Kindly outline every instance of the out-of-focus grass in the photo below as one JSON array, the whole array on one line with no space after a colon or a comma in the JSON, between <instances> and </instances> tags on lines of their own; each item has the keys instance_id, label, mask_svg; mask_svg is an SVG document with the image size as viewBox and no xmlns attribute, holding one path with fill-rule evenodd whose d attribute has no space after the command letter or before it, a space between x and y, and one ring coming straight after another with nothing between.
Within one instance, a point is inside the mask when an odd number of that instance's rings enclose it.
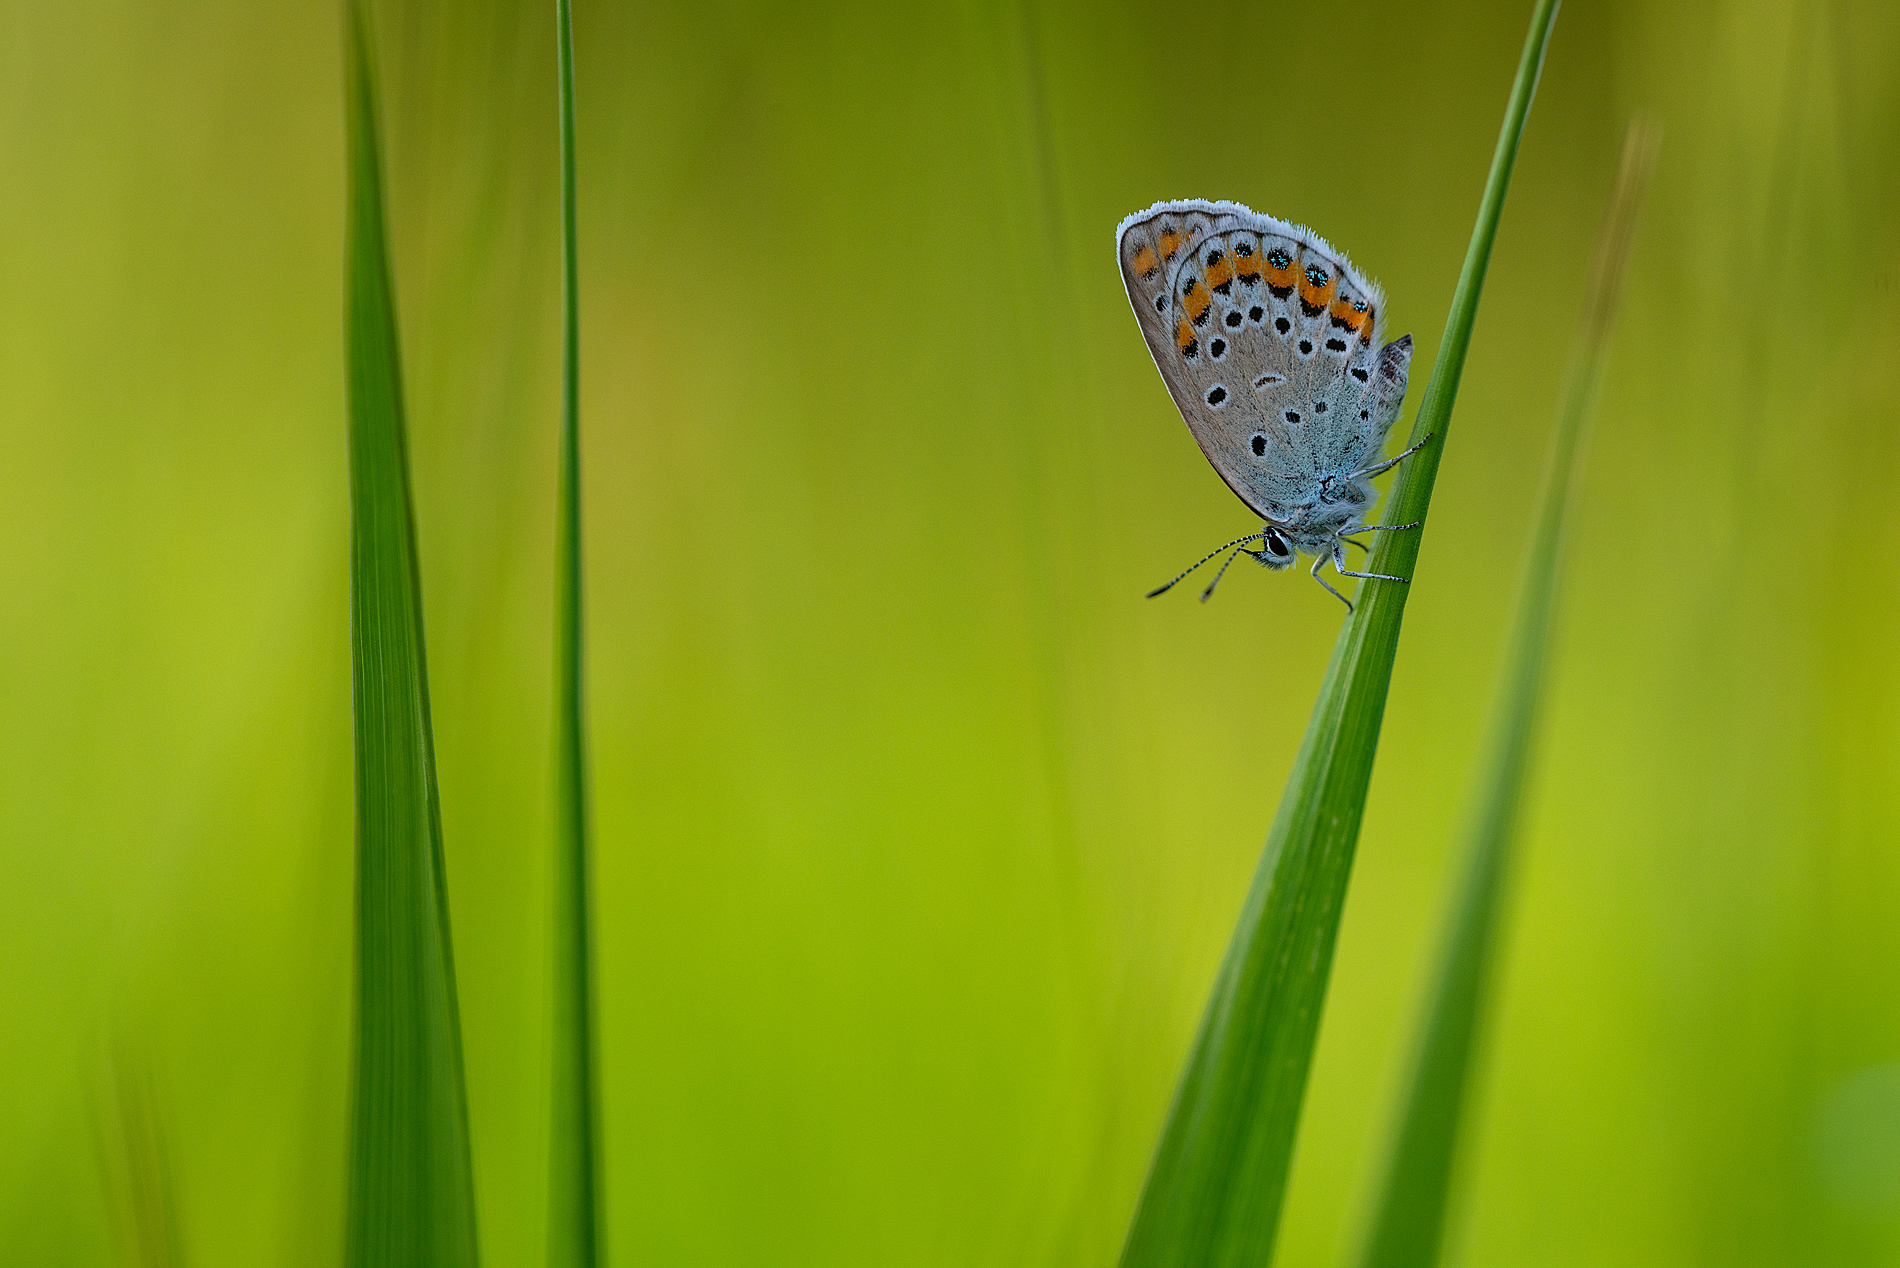
<instances>
[{"instance_id":1,"label":"out-of-focus grass","mask_svg":"<svg viewBox=\"0 0 1900 1268\"><path fill-rule=\"evenodd\" d=\"M362 0L344 0L348 188L346 229L348 421L351 503L351 634L356 742L356 973L353 1076L345 1263L351 1268L471 1268L477 1261L473 1181L423 629L421 585L411 493L396 315L387 244L373 63Z\"/></svg>"},{"instance_id":2,"label":"out-of-focus grass","mask_svg":"<svg viewBox=\"0 0 1900 1268\"><path fill-rule=\"evenodd\" d=\"M555 574L555 902L552 934L554 961L548 1262L556 1268L592 1268L600 1261L599 1156L593 971L591 874L585 711L583 574L579 424L579 319L574 136L574 62L570 0L556 0L563 296L561 409Z\"/></svg>"},{"instance_id":3,"label":"out-of-focus grass","mask_svg":"<svg viewBox=\"0 0 1900 1268\"><path fill-rule=\"evenodd\" d=\"M1341 631L1302 744L1165 1126L1121 1256L1123 1267L1260 1264L1271 1260L1315 1041L1410 585L1370 580ZM1532 17L1432 376L1414 422L1408 446L1423 446L1400 467L1383 522L1421 526L1382 534L1367 571L1411 577L1507 190L1557 11L1557 0L1539 0Z\"/></svg>"},{"instance_id":4,"label":"out-of-focus grass","mask_svg":"<svg viewBox=\"0 0 1900 1268\"><path fill-rule=\"evenodd\" d=\"M1439 1259L1454 1152L1460 1133L1479 1018L1489 981L1500 907L1504 901L1537 716L1569 512L1580 471L1580 451L1599 392L1640 204L1656 151L1653 127L1638 119L1628 127L1562 394L1485 762L1463 852L1463 873L1405 1105L1359 1259L1364 1268L1425 1268Z\"/></svg>"},{"instance_id":5,"label":"out-of-focus grass","mask_svg":"<svg viewBox=\"0 0 1900 1268\"><path fill-rule=\"evenodd\" d=\"M183 1251L163 1120L151 1083L151 1075L142 1060L121 1047L115 1051L95 1093L101 1149L120 1254L128 1268L183 1268L187 1261Z\"/></svg>"}]
</instances>

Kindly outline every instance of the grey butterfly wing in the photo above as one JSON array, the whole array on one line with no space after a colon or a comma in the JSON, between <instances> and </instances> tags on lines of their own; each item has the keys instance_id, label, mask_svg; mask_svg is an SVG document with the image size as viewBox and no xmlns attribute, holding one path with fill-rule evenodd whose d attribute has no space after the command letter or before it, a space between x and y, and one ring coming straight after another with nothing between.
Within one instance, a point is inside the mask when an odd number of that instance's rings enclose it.
<instances>
[{"instance_id":1,"label":"grey butterfly wing","mask_svg":"<svg viewBox=\"0 0 1900 1268\"><path fill-rule=\"evenodd\" d=\"M1374 353L1384 305L1379 291L1311 230L1256 213L1238 204L1183 201L1158 204L1125 220L1118 230L1117 255L1131 304L1164 383L1211 464L1248 507L1267 520L1282 520L1325 472L1355 469L1373 435L1382 443L1398 403L1384 401Z\"/></svg>"},{"instance_id":2,"label":"grey butterfly wing","mask_svg":"<svg viewBox=\"0 0 1900 1268\"><path fill-rule=\"evenodd\" d=\"M1371 465L1384 450L1388 435L1400 412L1407 387L1412 344L1411 336L1407 334L1383 346L1378 354L1371 380L1369 398L1361 415L1364 433L1360 441L1359 465Z\"/></svg>"}]
</instances>

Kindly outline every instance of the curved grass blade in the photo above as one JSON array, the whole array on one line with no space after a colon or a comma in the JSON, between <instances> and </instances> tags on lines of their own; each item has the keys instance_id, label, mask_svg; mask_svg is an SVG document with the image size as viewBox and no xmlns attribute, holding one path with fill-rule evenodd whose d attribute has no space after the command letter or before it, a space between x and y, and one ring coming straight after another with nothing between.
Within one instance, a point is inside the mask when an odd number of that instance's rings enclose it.
<instances>
[{"instance_id":1,"label":"curved grass blade","mask_svg":"<svg viewBox=\"0 0 1900 1268\"><path fill-rule=\"evenodd\" d=\"M557 501L555 723L556 773L556 832L551 1133L548 1262L554 1268L595 1268L601 1257L591 914L588 785L584 725L583 628L578 394L579 374L572 21L570 0L557 0L564 291L563 389Z\"/></svg>"},{"instance_id":2,"label":"curved grass blade","mask_svg":"<svg viewBox=\"0 0 1900 1268\"><path fill-rule=\"evenodd\" d=\"M1372 582L1342 630L1249 893L1182 1075L1122 1253L1122 1268L1259 1265L1271 1259L1304 1090L1409 586ZM1435 440L1399 467L1385 522L1425 520L1503 202L1557 8L1557 0L1538 0L1435 365L1410 441ZM1412 576L1423 531L1383 533L1367 571Z\"/></svg>"},{"instance_id":3,"label":"curved grass blade","mask_svg":"<svg viewBox=\"0 0 1900 1268\"><path fill-rule=\"evenodd\" d=\"M1439 1259L1450 1176L1503 897L1510 872L1512 842L1528 763L1559 580L1567 519L1579 468L1578 455L1598 393L1638 211L1657 145L1654 129L1639 120L1629 126L1609 206L1599 236L1593 270L1563 387L1540 502L1540 512L1527 563L1475 812L1467 830L1464 878L1443 951L1404 1109L1358 1260L1362 1268L1427 1268Z\"/></svg>"},{"instance_id":4,"label":"curved grass blade","mask_svg":"<svg viewBox=\"0 0 1900 1268\"><path fill-rule=\"evenodd\" d=\"M409 476L394 300L387 252L375 92L363 0L344 3L348 196L346 239L348 412L352 518L351 574L357 848L355 1029L345 1262L353 1268L462 1268L478 1262L470 1150L424 647L419 569Z\"/></svg>"}]
</instances>

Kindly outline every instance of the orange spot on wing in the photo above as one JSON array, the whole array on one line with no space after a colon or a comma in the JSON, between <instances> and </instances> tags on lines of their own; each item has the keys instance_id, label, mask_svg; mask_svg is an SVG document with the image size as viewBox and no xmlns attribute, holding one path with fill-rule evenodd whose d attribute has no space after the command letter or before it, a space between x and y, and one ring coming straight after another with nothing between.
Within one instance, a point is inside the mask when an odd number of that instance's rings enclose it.
<instances>
[{"instance_id":1,"label":"orange spot on wing","mask_svg":"<svg viewBox=\"0 0 1900 1268\"><path fill-rule=\"evenodd\" d=\"M1354 302L1344 297L1336 298L1331 306L1329 313L1335 324L1340 324L1358 334L1370 323L1371 314L1369 309L1355 310Z\"/></svg>"},{"instance_id":2,"label":"orange spot on wing","mask_svg":"<svg viewBox=\"0 0 1900 1268\"><path fill-rule=\"evenodd\" d=\"M1303 270L1300 275L1300 297L1304 305L1315 309L1324 308L1329 305L1337 286L1337 278L1329 275L1324 287L1314 286Z\"/></svg>"},{"instance_id":3,"label":"orange spot on wing","mask_svg":"<svg viewBox=\"0 0 1900 1268\"><path fill-rule=\"evenodd\" d=\"M1163 260L1172 260L1179 250L1182 243L1182 237L1176 230L1168 229L1159 234L1158 243L1161 254Z\"/></svg>"},{"instance_id":4,"label":"orange spot on wing","mask_svg":"<svg viewBox=\"0 0 1900 1268\"><path fill-rule=\"evenodd\" d=\"M1136 253L1132 261L1132 265L1139 277L1150 278L1159 266L1159 260L1152 246L1143 245Z\"/></svg>"},{"instance_id":5,"label":"orange spot on wing","mask_svg":"<svg viewBox=\"0 0 1900 1268\"><path fill-rule=\"evenodd\" d=\"M1176 339L1178 348L1184 352L1196 342L1196 336L1194 328L1190 321L1184 318L1177 323Z\"/></svg>"},{"instance_id":6,"label":"orange spot on wing","mask_svg":"<svg viewBox=\"0 0 1900 1268\"><path fill-rule=\"evenodd\" d=\"M1234 264L1235 270L1238 276L1245 281L1257 280L1261 276L1262 270L1261 256L1256 254L1237 258Z\"/></svg>"},{"instance_id":7,"label":"orange spot on wing","mask_svg":"<svg viewBox=\"0 0 1900 1268\"><path fill-rule=\"evenodd\" d=\"M1194 323L1199 324L1212 302L1207 289L1196 281L1191 286L1184 298L1184 308Z\"/></svg>"},{"instance_id":8,"label":"orange spot on wing","mask_svg":"<svg viewBox=\"0 0 1900 1268\"><path fill-rule=\"evenodd\" d=\"M1290 290L1294 285L1298 275L1295 264L1291 260L1285 268L1275 267L1270 259L1265 262L1265 276L1268 284L1277 291L1283 293Z\"/></svg>"},{"instance_id":9,"label":"orange spot on wing","mask_svg":"<svg viewBox=\"0 0 1900 1268\"><path fill-rule=\"evenodd\" d=\"M1216 289L1231 282L1235 274L1235 265L1232 256L1223 255L1217 263L1205 270L1203 279L1209 289Z\"/></svg>"}]
</instances>

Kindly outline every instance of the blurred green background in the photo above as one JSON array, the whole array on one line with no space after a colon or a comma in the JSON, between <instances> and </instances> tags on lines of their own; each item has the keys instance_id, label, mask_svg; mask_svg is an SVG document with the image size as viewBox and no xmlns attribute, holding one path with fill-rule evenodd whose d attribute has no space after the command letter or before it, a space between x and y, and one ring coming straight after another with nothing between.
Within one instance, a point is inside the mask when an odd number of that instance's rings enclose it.
<instances>
[{"instance_id":1,"label":"blurred green background","mask_svg":"<svg viewBox=\"0 0 1900 1268\"><path fill-rule=\"evenodd\" d=\"M620 1264L1108 1264L1342 616L1310 581L1240 571L1209 606L1140 594L1252 522L1192 446L1131 321L1111 257L1116 220L1162 197L1231 197L1321 230L1385 283L1392 321L1430 366L1529 12L1522 0L1226 11L994 0L970 4L577 6L585 446L609 1254ZM1285 1264L1332 1264L1350 1241L1398 1084L1451 871L1448 855L1500 651L1559 377L1625 118L1650 109L1664 138L1587 468L1543 747L1450 1251L1461 1264L1900 1264L1900 520L1887 507L1900 467L1900 13L1884 2L1571 3L1561 15L1499 239L1402 646L1280 1239ZM334 5L7 3L0 89L0 1262L121 1263L113 1063L146 1085L192 1265L334 1264L342 1232L352 868L342 347L340 34ZM380 5L390 193L483 1249L490 1265L540 1262L546 1167L552 505L559 340L553 4Z\"/></svg>"}]
</instances>

